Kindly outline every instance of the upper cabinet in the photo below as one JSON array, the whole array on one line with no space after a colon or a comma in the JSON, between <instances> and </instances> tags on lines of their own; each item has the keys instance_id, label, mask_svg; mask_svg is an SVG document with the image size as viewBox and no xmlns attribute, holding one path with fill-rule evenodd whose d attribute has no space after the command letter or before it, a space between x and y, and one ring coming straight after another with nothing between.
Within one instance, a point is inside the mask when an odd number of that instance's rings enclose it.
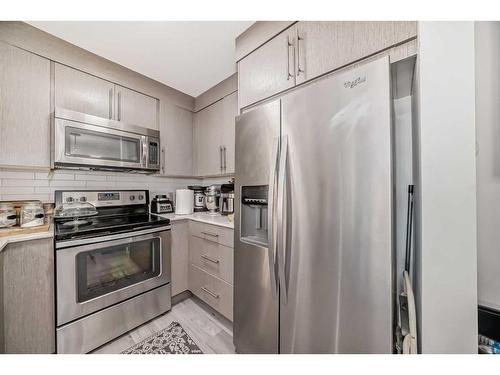
<instances>
[{"instance_id":1,"label":"upper cabinet","mask_svg":"<svg viewBox=\"0 0 500 375\"><path fill-rule=\"evenodd\" d=\"M222 137L223 105L223 101L220 100L194 114L195 139L196 147L195 146L196 162L196 174L199 176L209 176L223 174L223 160Z\"/></svg>"},{"instance_id":2,"label":"upper cabinet","mask_svg":"<svg viewBox=\"0 0 500 375\"><path fill-rule=\"evenodd\" d=\"M50 167L50 61L37 55L4 43L0 42L0 165L12 166Z\"/></svg>"},{"instance_id":3,"label":"upper cabinet","mask_svg":"<svg viewBox=\"0 0 500 375\"><path fill-rule=\"evenodd\" d=\"M115 86L116 94L116 114L115 119L123 122L141 126L158 130L159 108L158 101L157 99L140 93L118 85Z\"/></svg>"},{"instance_id":4,"label":"upper cabinet","mask_svg":"<svg viewBox=\"0 0 500 375\"><path fill-rule=\"evenodd\" d=\"M160 173L163 175L176 176L193 176L193 112L168 103L162 103L161 113L162 117L160 124L161 163L161 169Z\"/></svg>"},{"instance_id":5,"label":"upper cabinet","mask_svg":"<svg viewBox=\"0 0 500 375\"><path fill-rule=\"evenodd\" d=\"M114 84L110 82L61 64L55 63L55 106L100 117L113 119L113 106Z\"/></svg>"},{"instance_id":6,"label":"upper cabinet","mask_svg":"<svg viewBox=\"0 0 500 375\"><path fill-rule=\"evenodd\" d=\"M238 70L239 100L241 108L295 86L294 61L294 53L295 29L291 28L286 30L243 59L238 62Z\"/></svg>"},{"instance_id":7,"label":"upper cabinet","mask_svg":"<svg viewBox=\"0 0 500 375\"><path fill-rule=\"evenodd\" d=\"M159 105L157 99L83 72L61 64L55 63L55 106L100 117L107 118L157 130L159 126Z\"/></svg>"},{"instance_id":8,"label":"upper cabinet","mask_svg":"<svg viewBox=\"0 0 500 375\"><path fill-rule=\"evenodd\" d=\"M416 22L380 22L376 21L362 22L348 21L344 22L298 22L295 27L296 33L296 42L295 46L296 58L295 75L297 84L310 80L330 71L334 70L393 46L416 36Z\"/></svg>"},{"instance_id":9,"label":"upper cabinet","mask_svg":"<svg viewBox=\"0 0 500 375\"><path fill-rule=\"evenodd\" d=\"M196 175L201 176L211 176L231 174L234 173L235 143L235 118L238 114L238 99L237 92L233 92L218 101L194 114Z\"/></svg>"},{"instance_id":10,"label":"upper cabinet","mask_svg":"<svg viewBox=\"0 0 500 375\"><path fill-rule=\"evenodd\" d=\"M237 91L223 98L223 110L222 133L222 140L224 163L224 173L234 173L235 169L235 117L239 114L238 107L238 98Z\"/></svg>"},{"instance_id":11,"label":"upper cabinet","mask_svg":"<svg viewBox=\"0 0 500 375\"><path fill-rule=\"evenodd\" d=\"M238 62L239 96L239 107L243 108L295 86L407 41L417 36L417 23L412 21L393 22L387 21L380 22L373 21L315 22L298 22L269 41L242 59Z\"/></svg>"}]
</instances>

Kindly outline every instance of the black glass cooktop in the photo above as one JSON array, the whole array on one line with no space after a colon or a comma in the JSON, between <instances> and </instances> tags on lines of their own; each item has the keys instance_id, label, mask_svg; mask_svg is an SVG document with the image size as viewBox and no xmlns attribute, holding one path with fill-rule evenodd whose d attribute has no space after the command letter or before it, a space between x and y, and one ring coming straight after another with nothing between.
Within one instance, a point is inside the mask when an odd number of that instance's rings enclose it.
<instances>
[{"instance_id":1,"label":"black glass cooktop","mask_svg":"<svg viewBox=\"0 0 500 375\"><path fill-rule=\"evenodd\" d=\"M68 220L62 221L58 219L55 223L55 237L56 241L94 237L132 231L136 230L145 229L151 227L164 226L169 224L170 220L155 215L147 214L140 214L137 215L97 216L78 219L82 222L75 224Z\"/></svg>"}]
</instances>

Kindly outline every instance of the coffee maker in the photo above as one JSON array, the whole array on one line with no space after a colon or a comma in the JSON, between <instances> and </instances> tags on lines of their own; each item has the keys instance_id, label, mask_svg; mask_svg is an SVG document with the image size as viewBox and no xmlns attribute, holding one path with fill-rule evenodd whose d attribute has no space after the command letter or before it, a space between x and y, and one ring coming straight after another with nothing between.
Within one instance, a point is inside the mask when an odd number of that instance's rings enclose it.
<instances>
[{"instance_id":1,"label":"coffee maker","mask_svg":"<svg viewBox=\"0 0 500 375\"><path fill-rule=\"evenodd\" d=\"M234 184L233 183L229 184L222 184L221 187L219 199L219 204L218 206L220 215L228 215L234 213Z\"/></svg>"}]
</instances>

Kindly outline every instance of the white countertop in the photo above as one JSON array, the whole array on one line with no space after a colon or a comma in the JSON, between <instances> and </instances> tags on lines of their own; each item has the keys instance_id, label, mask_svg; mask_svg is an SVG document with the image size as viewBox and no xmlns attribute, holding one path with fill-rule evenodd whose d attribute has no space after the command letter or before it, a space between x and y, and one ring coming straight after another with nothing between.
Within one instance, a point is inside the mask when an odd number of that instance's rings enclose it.
<instances>
[{"instance_id":1,"label":"white countertop","mask_svg":"<svg viewBox=\"0 0 500 375\"><path fill-rule=\"evenodd\" d=\"M205 223L215 225L232 229L234 229L234 222L230 220L228 216L224 215L217 214L213 215L206 212L198 212L191 214L187 215L167 214L157 215L159 216L170 219L171 222L182 220L191 220Z\"/></svg>"},{"instance_id":2,"label":"white countertop","mask_svg":"<svg viewBox=\"0 0 500 375\"><path fill-rule=\"evenodd\" d=\"M53 225L50 225L49 230L44 232L17 235L13 236L0 237L0 252L10 243L20 242L47 238L51 238L54 236Z\"/></svg>"}]
</instances>

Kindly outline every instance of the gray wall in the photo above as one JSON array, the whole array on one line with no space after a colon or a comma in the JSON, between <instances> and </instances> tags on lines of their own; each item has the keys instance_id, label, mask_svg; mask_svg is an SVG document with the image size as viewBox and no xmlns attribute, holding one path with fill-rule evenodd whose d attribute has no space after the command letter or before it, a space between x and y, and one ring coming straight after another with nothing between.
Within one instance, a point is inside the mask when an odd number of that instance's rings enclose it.
<instances>
[{"instance_id":1,"label":"gray wall","mask_svg":"<svg viewBox=\"0 0 500 375\"><path fill-rule=\"evenodd\" d=\"M479 304L500 310L500 253L499 249L500 239L500 22L475 22L476 62L476 121L477 155L476 159L477 171L477 202L478 266L478 300Z\"/></svg>"}]
</instances>

